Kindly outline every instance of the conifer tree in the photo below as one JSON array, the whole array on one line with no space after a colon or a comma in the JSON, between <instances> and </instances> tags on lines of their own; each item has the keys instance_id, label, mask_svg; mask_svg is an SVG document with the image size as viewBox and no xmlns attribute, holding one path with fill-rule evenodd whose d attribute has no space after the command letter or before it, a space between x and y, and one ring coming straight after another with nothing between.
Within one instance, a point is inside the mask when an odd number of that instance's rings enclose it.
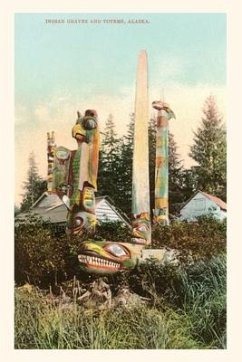
<instances>
[{"instance_id":1,"label":"conifer tree","mask_svg":"<svg viewBox=\"0 0 242 362\"><path fill-rule=\"evenodd\" d=\"M148 130L149 150L149 166L150 186L150 197L151 213L154 208L155 202L155 172L156 152L156 118L152 117L149 122Z\"/></svg>"},{"instance_id":2,"label":"conifer tree","mask_svg":"<svg viewBox=\"0 0 242 362\"><path fill-rule=\"evenodd\" d=\"M24 186L23 187L25 191L24 195L23 196L23 200L20 207L21 212L26 211L28 211L30 208L34 203L41 195L47 188L47 184L46 181L41 178L38 173L38 168L36 163L35 156L33 152L31 152L29 156L29 166L27 176L27 181L24 182Z\"/></svg>"},{"instance_id":3,"label":"conifer tree","mask_svg":"<svg viewBox=\"0 0 242 362\"><path fill-rule=\"evenodd\" d=\"M179 203L183 201L183 194L182 190L183 182L183 167L182 160L179 159L179 155L177 149L177 144L175 141L174 136L173 134L169 132L169 201L171 206L174 204ZM172 211L172 207L171 210L169 211Z\"/></svg>"},{"instance_id":4,"label":"conifer tree","mask_svg":"<svg viewBox=\"0 0 242 362\"><path fill-rule=\"evenodd\" d=\"M121 151L119 163L119 189L120 193L119 206L127 215L131 216L132 198L132 164L133 154L134 132L134 113L131 113L130 116L130 122L129 120L127 135L123 136L121 140L121 147L120 151Z\"/></svg>"},{"instance_id":5,"label":"conifer tree","mask_svg":"<svg viewBox=\"0 0 242 362\"><path fill-rule=\"evenodd\" d=\"M182 172L182 202L184 202L188 200L197 190L197 180L196 167L195 169L193 165L190 169L183 169Z\"/></svg>"},{"instance_id":6,"label":"conifer tree","mask_svg":"<svg viewBox=\"0 0 242 362\"><path fill-rule=\"evenodd\" d=\"M206 192L211 193L225 200L226 198L226 133L224 125L217 109L217 105L213 96L209 96L206 100L203 110L203 115L200 126L194 134L194 143L191 147L189 156L194 159L198 165L193 168L196 170L197 178L197 188Z\"/></svg>"},{"instance_id":7,"label":"conifer tree","mask_svg":"<svg viewBox=\"0 0 242 362\"><path fill-rule=\"evenodd\" d=\"M119 172L120 150L120 140L117 136L115 129L115 125L113 120L113 116L110 114L105 124L105 127L103 135L103 139L101 145L99 166L98 181L98 195L106 195L110 197L115 203L119 197L118 183L119 179Z\"/></svg>"}]
</instances>

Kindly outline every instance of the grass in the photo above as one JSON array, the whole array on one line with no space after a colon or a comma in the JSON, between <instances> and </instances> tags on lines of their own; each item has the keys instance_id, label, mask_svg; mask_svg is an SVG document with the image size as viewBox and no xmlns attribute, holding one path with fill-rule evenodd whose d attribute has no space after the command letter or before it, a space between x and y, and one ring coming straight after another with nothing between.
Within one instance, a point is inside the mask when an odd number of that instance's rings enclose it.
<instances>
[{"instance_id":1,"label":"grass","mask_svg":"<svg viewBox=\"0 0 242 362\"><path fill-rule=\"evenodd\" d=\"M189 315L193 325L193 335L200 338L206 345L210 343L211 347L216 346L220 348L226 348L226 259L224 255L219 257L214 257L208 262L201 261L200 263L195 264L194 268L188 273L183 276L183 282L185 287L184 310Z\"/></svg>"},{"instance_id":2,"label":"grass","mask_svg":"<svg viewBox=\"0 0 242 362\"><path fill-rule=\"evenodd\" d=\"M45 302L43 297L36 290L30 293L25 291L16 291L16 317L15 322L16 331L15 340L15 348L20 349L133 349L198 348L202 346L190 336L190 320L185 316L168 309L162 313L157 309L144 306L129 309L121 308L114 310L107 310L98 312L94 310L87 310L74 304L70 305L68 309L62 306L54 306Z\"/></svg>"},{"instance_id":3,"label":"grass","mask_svg":"<svg viewBox=\"0 0 242 362\"><path fill-rule=\"evenodd\" d=\"M93 309L86 309L74 303L56 305L48 301L48 297L33 286L28 286L16 288L15 297L15 349L22 349L203 349L207 348L211 349L226 348L226 260L223 255L206 262L202 261L192 266L175 269L169 278L164 279L167 284L168 293L164 296L159 289L151 291L156 294L155 301L149 305L142 305L130 308L122 307L98 311ZM151 268L144 275L145 269L141 270L140 278L144 280L146 276L152 277ZM158 269L157 265L153 272L153 278L158 286L155 273ZM157 277L162 278L164 270ZM160 283L164 282L160 278Z\"/></svg>"}]
</instances>

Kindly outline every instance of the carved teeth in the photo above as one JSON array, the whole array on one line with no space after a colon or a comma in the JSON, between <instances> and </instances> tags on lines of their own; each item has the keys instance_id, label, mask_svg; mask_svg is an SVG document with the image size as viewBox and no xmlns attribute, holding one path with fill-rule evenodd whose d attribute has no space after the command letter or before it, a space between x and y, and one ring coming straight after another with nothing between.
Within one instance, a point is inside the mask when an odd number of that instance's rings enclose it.
<instances>
[{"instance_id":1,"label":"carved teeth","mask_svg":"<svg viewBox=\"0 0 242 362\"><path fill-rule=\"evenodd\" d=\"M78 257L79 262L84 263L90 265L101 266L107 268L112 268L119 269L120 265L119 263L111 262L113 261L108 261L108 260L96 257L88 256L89 255L85 255L80 254Z\"/></svg>"}]
</instances>

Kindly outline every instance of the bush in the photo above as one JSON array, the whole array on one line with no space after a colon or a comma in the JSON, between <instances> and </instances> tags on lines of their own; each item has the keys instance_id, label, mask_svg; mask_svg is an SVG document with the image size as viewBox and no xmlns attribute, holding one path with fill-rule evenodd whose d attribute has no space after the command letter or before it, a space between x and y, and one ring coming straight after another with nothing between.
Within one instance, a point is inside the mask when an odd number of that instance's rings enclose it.
<instances>
[{"instance_id":1,"label":"bush","mask_svg":"<svg viewBox=\"0 0 242 362\"><path fill-rule=\"evenodd\" d=\"M52 283L57 280L61 281L74 275L87 280L91 279L80 270L77 257L79 247L82 240L89 236L84 234L82 239L78 237L70 239L63 233L56 233L51 224L40 219L30 214L25 220L19 221L15 228L15 277L16 283L20 283L29 282L38 285ZM226 247L226 224L207 218L201 218L195 223L175 222L169 226L162 226L156 225L153 229L153 240L152 247L159 248L165 246L179 250L181 254L181 260L185 262L192 257L193 261L200 260L206 260L225 251ZM115 241L128 241L130 230L127 226L119 222L108 222L98 225L96 232L95 239L103 239Z\"/></svg>"},{"instance_id":2,"label":"bush","mask_svg":"<svg viewBox=\"0 0 242 362\"><path fill-rule=\"evenodd\" d=\"M16 348L180 348L226 348L226 263L225 250L226 224L203 217L195 223L174 223L168 227L155 226L153 232L153 240L156 247L168 246L179 250L185 262L192 253L194 263L190 264L186 262L176 265L162 265L151 259L129 272L120 273L106 277L114 294L121 285L126 285L134 292L150 300L149 306L143 306L130 312L117 310L108 311L97 316L90 310L91 316L84 315L82 310L61 310L48 304L37 288L32 288L30 293L23 289L17 289L16 296ZM81 238L68 239L65 234L61 235L56 234L51 225L29 214L26 220L17 223L15 230L15 276L17 284L28 282L42 287L69 279L75 275L83 282L91 281L97 277L80 271L77 256ZM126 240L129 229L119 223L106 223L98 226L96 237L115 241ZM84 234L83 239L89 237Z\"/></svg>"},{"instance_id":3,"label":"bush","mask_svg":"<svg viewBox=\"0 0 242 362\"><path fill-rule=\"evenodd\" d=\"M161 310L167 307L178 312L185 313L189 318L191 322L191 332L193 337L203 343L213 348L224 348L226 337L226 256L222 254L205 261L201 260L191 265L182 265L178 266L166 265L161 265L151 259L144 263L134 270L129 273L116 275L109 280L115 285L126 284L133 291L145 297L151 298L152 306Z\"/></svg>"},{"instance_id":4,"label":"bush","mask_svg":"<svg viewBox=\"0 0 242 362\"><path fill-rule=\"evenodd\" d=\"M79 264L77 256L81 241L91 237L86 233L81 237L74 237L70 238L64 233L56 232L55 226L48 222L44 221L38 216L29 213L26 218L17 222L15 228L15 280L17 284L23 284L27 282L36 285L45 287L50 284L55 284L71 278L75 275L84 281L94 280L96 275L90 276L85 273L79 268ZM95 237L98 240L103 239L117 241L127 239L128 231L128 227L119 222L111 222L98 225Z\"/></svg>"},{"instance_id":5,"label":"bush","mask_svg":"<svg viewBox=\"0 0 242 362\"><path fill-rule=\"evenodd\" d=\"M54 237L50 224L35 216L30 214L25 220L18 222L15 228L15 280L17 284L25 283L27 281L36 285L39 285L44 283L48 283L64 276L66 263L65 264L66 254L66 238L63 237L58 239Z\"/></svg>"},{"instance_id":6,"label":"bush","mask_svg":"<svg viewBox=\"0 0 242 362\"><path fill-rule=\"evenodd\" d=\"M105 239L108 241L119 241L126 242L130 240L130 235L131 229L126 225L119 221L114 221L116 222L103 222L97 225L95 236L95 239L99 240L101 239Z\"/></svg>"},{"instance_id":7,"label":"bush","mask_svg":"<svg viewBox=\"0 0 242 362\"><path fill-rule=\"evenodd\" d=\"M36 288L28 285L16 289L15 328L15 348L23 348L110 349L145 349L214 348L226 348L226 256L213 257L209 262L200 261L193 265L180 267L162 266L153 261L149 261L130 273L117 275L108 279L115 286L126 283L132 291L152 299L148 304L129 308L119 308L102 310L86 309L74 303L67 305L50 303L47 296Z\"/></svg>"},{"instance_id":8,"label":"bush","mask_svg":"<svg viewBox=\"0 0 242 362\"><path fill-rule=\"evenodd\" d=\"M201 217L195 222L174 222L169 226L154 225L152 233L152 247L158 248L166 246L180 251L183 261L186 261L187 257L192 257L194 261L202 259L209 259L214 256L226 252L226 221L221 222L211 217Z\"/></svg>"}]
</instances>

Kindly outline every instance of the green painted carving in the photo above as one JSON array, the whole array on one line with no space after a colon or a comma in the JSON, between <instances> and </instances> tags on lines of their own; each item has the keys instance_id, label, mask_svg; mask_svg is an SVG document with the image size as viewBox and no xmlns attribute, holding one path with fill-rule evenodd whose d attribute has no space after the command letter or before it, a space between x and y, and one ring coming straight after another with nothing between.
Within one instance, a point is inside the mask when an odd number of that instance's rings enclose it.
<instances>
[{"instance_id":1,"label":"green painted carving","mask_svg":"<svg viewBox=\"0 0 242 362\"><path fill-rule=\"evenodd\" d=\"M71 151L62 146L56 148L52 133L52 140L49 133L47 136L48 152L48 192L54 192L62 199L68 210L66 231L68 235L82 235L85 230L91 233L95 232L96 219L95 210L95 194L97 183L98 160L99 150L99 134L97 114L95 110L86 110L83 117L77 112L78 117L76 123L72 129L72 136L76 139L78 147L77 150Z\"/></svg>"},{"instance_id":2,"label":"green painted carving","mask_svg":"<svg viewBox=\"0 0 242 362\"><path fill-rule=\"evenodd\" d=\"M78 256L79 261L81 269L91 273L106 274L112 274L121 271L134 268L138 264L138 260L140 256L143 246L141 245L132 245L131 243L115 242L103 240L99 241L93 240L87 240L80 245L80 252Z\"/></svg>"},{"instance_id":3,"label":"green painted carving","mask_svg":"<svg viewBox=\"0 0 242 362\"><path fill-rule=\"evenodd\" d=\"M120 271L135 268L142 254L142 249L151 243L150 197L149 192L148 145L148 85L147 56L146 51L141 51L138 61L136 89L133 167L132 194L132 209L133 217L131 231L127 242L115 242L103 240L98 241L90 239L80 242L80 246L78 258L80 264L80 268L89 273L110 274ZM98 156L99 148L99 135L97 113L93 110L87 110L83 118L79 112L76 123L72 129L72 136L77 140L78 150L71 151L64 147L56 147L53 133L47 137L48 151L48 192L55 192L62 199L68 210L66 231L69 236L76 235L81 236L85 230L94 234L96 224L95 207L95 193L97 186ZM156 185L156 197L155 214L156 220L166 219L168 215L168 124L168 120L175 116L166 103L159 102L153 102L153 107L158 110L157 126Z\"/></svg>"},{"instance_id":4,"label":"green painted carving","mask_svg":"<svg viewBox=\"0 0 242 362\"><path fill-rule=\"evenodd\" d=\"M168 161L169 155L168 141L169 137L168 130L169 121L171 118L175 118L175 114L170 108L168 104L162 101L154 101L152 104L153 108L158 111L157 120L156 145L156 156L155 179L155 209L153 210L154 218L154 222L166 225L169 224L169 208L168 197L169 175Z\"/></svg>"},{"instance_id":5,"label":"green painted carving","mask_svg":"<svg viewBox=\"0 0 242 362\"><path fill-rule=\"evenodd\" d=\"M141 255L143 248L151 242L150 202L149 187L148 150L148 85L147 62L147 56L146 51L141 51L138 61L136 89L135 112L134 147L133 162L132 200L132 209L133 215L132 226L132 230L129 236L130 242L125 242L98 241L88 240L81 244L79 256L78 256L81 268L89 272L93 272L103 274L108 274L127 269L131 269L136 266Z\"/></svg>"}]
</instances>

